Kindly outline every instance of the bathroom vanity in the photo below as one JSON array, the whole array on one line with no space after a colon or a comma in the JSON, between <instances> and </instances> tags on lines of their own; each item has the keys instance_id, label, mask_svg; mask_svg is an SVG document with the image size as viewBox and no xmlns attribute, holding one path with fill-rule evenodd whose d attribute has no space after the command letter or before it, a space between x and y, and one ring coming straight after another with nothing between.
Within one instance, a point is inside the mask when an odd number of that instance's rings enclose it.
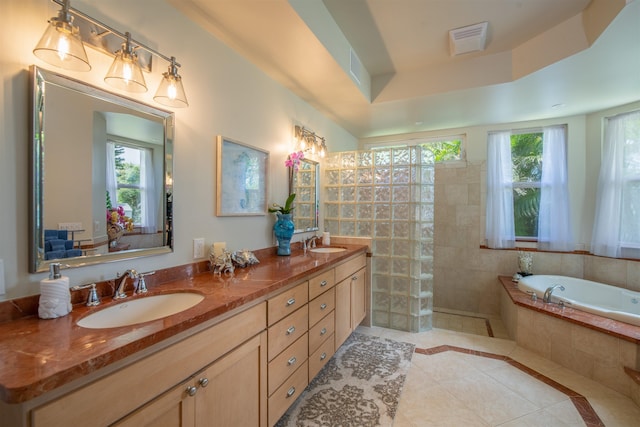
<instances>
[{"instance_id":1,"label":"bathroom vanity","mask_svg":"<svg viewBox=\"0 0 640 427\"><path fill-rule=\"evenodd\" d=\"M278 420L366 315L366 245L343 245L347 250L336 253L305 253L294 251L291 257L260 256L261 264L237 271L233 277L201 273L149 287L151 293L197 292L205 295L202 302L177 314L141 324L103 329L86 329L77 325L78 320L99 309L76 306L69 317L43 321L31 315L0 325L0 425L44 427L79 425L161 426L271 426ZM114 304L104 297L103 306Z\"/></svg>"}]
</instances>

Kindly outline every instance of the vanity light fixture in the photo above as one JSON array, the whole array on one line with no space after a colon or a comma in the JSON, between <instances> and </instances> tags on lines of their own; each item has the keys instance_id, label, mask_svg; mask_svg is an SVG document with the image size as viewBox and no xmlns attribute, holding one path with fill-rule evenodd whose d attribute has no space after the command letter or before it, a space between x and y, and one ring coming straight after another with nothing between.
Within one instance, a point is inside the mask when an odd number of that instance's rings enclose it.
<instances>
[{"instance_id":1,"label":"vanity light fixture","mask_svg":"<svg viewBox=\"0 0 640 427\"><path fill-rule=\"evenodd\" d=\"M155 102L174 107L186 107L188 104L182 83L181 77L178 73L178 65L176 62L175 57L171 57L171 63L168 68L167 72L163 73L163 78L154 97Z\"/></svg>"},{"instance_id":2,"label":"vanity light fixture","mask_svg":"<svg viewBox=\"0 0 640 427\"><path fill-rule=\"evenodd\" d=\"M313 154L318 154L321 158L325 157L327 149L326 145L325 138L318 135L311 131L300 126L296 125L294 128L294 135L296 143L296 148L306 152L309 151Z\"/></svg>"},{"instance_id":3,"label":"vanity light fixture","mask_svg":"<svg viewBox=\"0 0 640 427\"><path fill-rule=\"evenodd\" d=\"M73 23L74 17L69 12L69 4L67 0L62 3L62 9L58 12L58 16L50 18L48 26L33 52L37 57L50 64L65 69L77 71L89 71L91 67L79 33L79 27Z\"/></svg>"},{"instance_id":4,"label":"vanity light fixture","mask_svg":"<svg viewBox=\"0 0 640 427\"><path fill-rule=\"evenodd\" d=\"M122 33L96 19L89 16L69 5L69 0L50 0L62 7L57 16L52 18L46 31L33 52L37 56L49 64L70 70L87 71L91 69L83 44L87 44L107 54L115 55L115 59L104 79L106 83L119 89L131 92L146 92L147 88L142 70L151 71L153 56L163 59L170 64L154 97L155 102L172 107L187 107L188 104L178 69L180 65L173 56L169 57L132 39L129 32ZM109 48L109 42L114 39L123 41L120 49L114 53L115 46Z\"/></svg>"},{"instance_id":5,"label":"vanity light fixture","mask_svg":"<svg viewBox=\"0 0 640 427\"><path fill-rule=\"evenodd\" d=\"M115 53L115 58L104 79L105 82L113 87L130 92L146 92L147 88L141 68L138 61L138 57L131 44L131 36L129 32L125 32L126 40L122 44L122 48Z\"/></svg>"}]
</instances>

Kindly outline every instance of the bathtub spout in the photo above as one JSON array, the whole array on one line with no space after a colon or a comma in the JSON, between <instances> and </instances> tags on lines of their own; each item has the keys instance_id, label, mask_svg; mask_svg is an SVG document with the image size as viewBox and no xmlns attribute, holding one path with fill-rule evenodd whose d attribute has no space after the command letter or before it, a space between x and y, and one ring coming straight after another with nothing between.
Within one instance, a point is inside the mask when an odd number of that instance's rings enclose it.
<instances>
[{"instance_id":1,"label":"bathtub spout","mask_svg":"<svg viewBox=\"0 0 640 427\"><path fill-rule=\"evenodd\" d=\"M565 290L565 287L561 285L557 284L547 288L544 294L543 298L543 302L548 303L552 302L551 301L551 297L553 292L556 288L560 288L561 292Z\"/></svg>"}]
</instances>

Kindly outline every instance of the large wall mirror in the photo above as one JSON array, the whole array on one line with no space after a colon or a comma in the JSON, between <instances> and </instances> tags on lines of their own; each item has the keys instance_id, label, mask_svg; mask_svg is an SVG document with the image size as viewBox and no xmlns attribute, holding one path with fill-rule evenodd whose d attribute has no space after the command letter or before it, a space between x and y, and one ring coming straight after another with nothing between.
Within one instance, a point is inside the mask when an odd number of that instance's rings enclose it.
<instances>
[{"instance_id":1,"label":"large wall mirror","mask_svg":"<svg viewBox=\"0 0 640 427\"><path fill-rule=\"evenodd\" d=\"M30 255L30 272L46 271L50 262L59 262L73 267L171 252L173 247L172 220L173 179L172 156L174 114L102 90L52 72L31 66L32 104L32 181Z\"/></svg>"},{"instance_id":2,"label":"large wall mirror","mask_svg":"<svg viewBox=\"0 0 640 427\"><path fill-rule=\"evenodd\" d=\"M298 233L318 230L319 186L319 163L308 159L301 159L300 163L297 171L291 171L290 188L290 193L296 193L293 215L294 227L294 233Z\"/></svg>"}]
</instances>

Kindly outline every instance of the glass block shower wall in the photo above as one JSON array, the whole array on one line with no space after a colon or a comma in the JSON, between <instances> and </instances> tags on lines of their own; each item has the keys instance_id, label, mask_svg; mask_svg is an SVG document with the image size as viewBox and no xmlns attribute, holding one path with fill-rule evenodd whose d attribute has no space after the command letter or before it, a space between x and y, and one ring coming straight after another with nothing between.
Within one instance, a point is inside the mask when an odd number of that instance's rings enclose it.
<instances>
[{"instance_id":1,"label":"glass block shower wall","mask_svg":"<svg viewBox=\"0 0 640 427\"><path fill-rule=\"evenodd\" d=\"M331 153L326 158L324 172L325 230L335 235L371 237L373 241L372 276L372 321L374 325L412 332L428 330L432 327L434 199L434 162L432 152L418 147L405 147L381 150Z\"/></svg>"}]
</instances>

